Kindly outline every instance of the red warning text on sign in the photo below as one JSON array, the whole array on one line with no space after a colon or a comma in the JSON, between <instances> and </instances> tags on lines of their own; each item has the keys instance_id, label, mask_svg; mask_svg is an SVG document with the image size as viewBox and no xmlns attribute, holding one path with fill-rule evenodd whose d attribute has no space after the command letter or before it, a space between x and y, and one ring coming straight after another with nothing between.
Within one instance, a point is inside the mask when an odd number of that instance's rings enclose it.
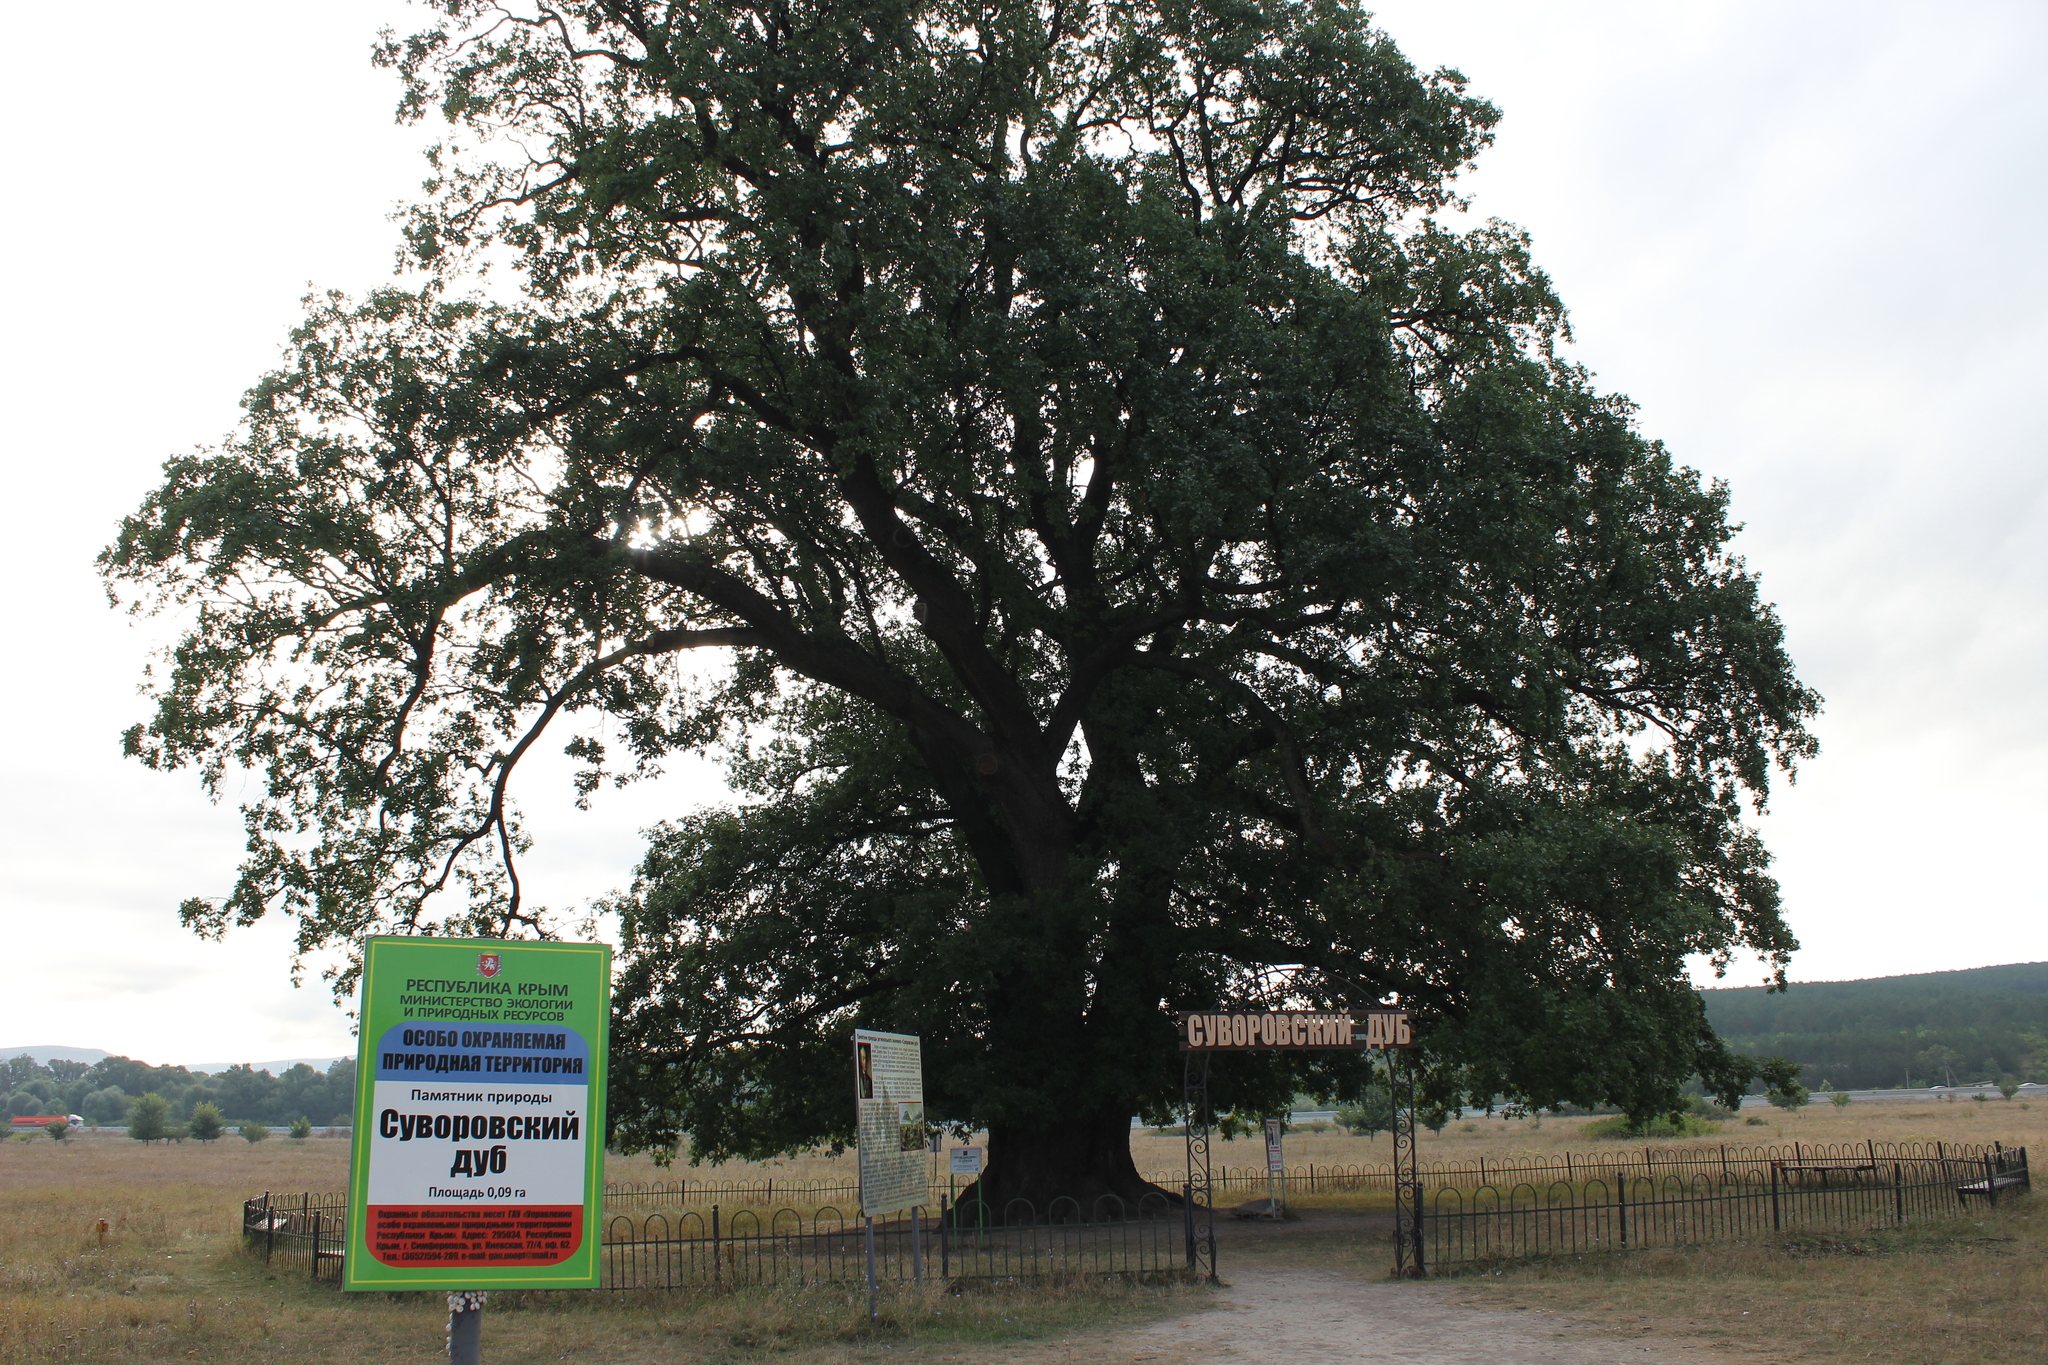
<instances>
[{"instance_id":1,"label":"red warning text on sign","mask_svg":"<svg viewBox=\"0 0 2048 1365\"><path fill-rule=\"evenodd\" d=\"M582 1242L584 1211L581 1205L541 1205L478 1207L372 1205L368 1208L367 1243L374 1258L389 1266L542 1266L560 1263L576 1252Z\"/></svg>"}]
</instances>

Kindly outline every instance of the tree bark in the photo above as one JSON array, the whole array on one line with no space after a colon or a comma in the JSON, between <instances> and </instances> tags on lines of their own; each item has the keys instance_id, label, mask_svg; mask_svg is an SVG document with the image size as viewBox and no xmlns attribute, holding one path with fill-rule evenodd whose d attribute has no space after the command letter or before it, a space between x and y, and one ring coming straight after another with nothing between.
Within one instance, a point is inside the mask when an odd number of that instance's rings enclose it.
<instances>
[{"instance_id":1,"label":"tree bark","mask_svg":"<svg viewBox=\"0 0 2048 1365\"><path fill-rule=\"evenodd\" d=\"M989 1129L989 1161L980 1179L958 1196L963 1218L975 1218L975 1202L986 1199L988 1223L1036 1221L1085 1221L1136 1214L1140 1200L1149 1194L1177 1202L1180 1197L1142 1179L1130 1151L1131 1107L1115 1105L1048 1126L995 1125ZM1028 1211L1013 1204L1020 1200L1029 1205Z\"/></svg>"}]
</instances>

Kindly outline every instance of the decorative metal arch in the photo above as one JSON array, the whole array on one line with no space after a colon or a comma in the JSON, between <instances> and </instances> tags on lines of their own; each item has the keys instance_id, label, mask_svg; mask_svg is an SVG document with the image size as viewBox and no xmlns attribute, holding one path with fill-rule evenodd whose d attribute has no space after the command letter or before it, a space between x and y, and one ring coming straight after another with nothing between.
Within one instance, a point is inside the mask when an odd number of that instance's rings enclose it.
<instances>
[{"instance_id":1,"label":"decorative metal arch","mask_svg":"<svg viewBox=\"0 0 2048 1365\"><path fill-rule=\"evenodd\" d=\"M1395 1274L1420 1277L1424 1272L1423 1195L1416 1145L1416 1065L1411 1056L1405 1063L1398 1054L1412 1052L1415 1046L1409 1011L1399 1008L1331 1011L1219 1009L1181 1012L1176 1022L1184 1058L1183 1087L1187 1179L1183 1190L1187 1269L1213 1282L1217 1275L1211 1160L1210 1060L1217 1051L1384 1050L1388 1055L1389 1087L1394 1109Z\"/></svg>"}]
</instances>

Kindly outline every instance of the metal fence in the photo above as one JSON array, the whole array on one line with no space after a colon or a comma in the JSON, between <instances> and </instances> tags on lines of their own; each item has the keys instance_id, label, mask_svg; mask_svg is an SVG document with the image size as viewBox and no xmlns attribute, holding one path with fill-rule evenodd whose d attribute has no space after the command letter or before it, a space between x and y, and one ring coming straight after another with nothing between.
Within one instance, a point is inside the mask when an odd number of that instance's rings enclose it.
<instances>
[{"instance_id":1,"label":"metal fence","mask_svg":"<svg viewBox=\"0 0 2048 1365\"><path fill-rule=\"evenodd\" d=\"M346 1237L347 1200L345 1195L301 1193L287 1195L268 1193L243 1202L241 1225L245 1244L262 1255L267 1265L280 1265L317 1283L324 1278L339 1282Z\"/></svg>"},{"instance_id":2,"label":"metal fence","mask_svg":"<svg viewBox=\"0 0 2048 1365\"><path fill-rule=\"evenodd\" d=\"M874 1223L876 1279L897 1282L1067 1278L1112 1275L1142 1276L1182 1271L1186 1262L1183 1213L1160 1196L1148 1196L1134 1204L1107 1195L1085 1208L1075 1198L1058 1199L1042 1210L1023 1200L1009 1201L999 1222L984 1227L946 1207ZM789 1207L765 1214L746 1208L728 1211L715 1204L709 1211L612 1217L603 1231L604 1287L614 1289L668 1289L851 1282L865 1278L867 1252L866 1228L861 1219L829 1206L809 1215Z\"/></svg>"},{"instance_id":3,"label":"metal fence","mask_svg":"<svg viewBox=\"0 0 2048 1365\"><path fill-rule=\"evenodd\" d=\"M1145 1276L1182 1271L1186 1264L1184 1211L1159 1195L1148 1195L1134 1204L1106 1195L1084 1208L1076 1198L1055 1199L1044 1211L1021 1199L1008 1202L998 1223L986 1225L945 1206L874 1224L876 1279L894 1282L1057 1279L1113 1275ZM714 1203L708 1210L611 1216L604 1224L601 1254L602 1288L658 1290L852 1282L866 1278L867 1231L862 1219L829 1206L809 1213L787 1207L767 1213L744 1207L729 1211ZM346 1199L336 1194L265 1195L242 1202L244 1243L268 1263L312 1281L338 1281L346 1240Z\"/></svg>"},{"instance_id":4,"label":"metal fence","mask_svg":"<svg viewBox=\"0 0 2048 1365\"><path fill-rule=\"evenodd\" d=\"M2025 1148L1957 1144L1867 1143L1620 1149L1523 1161L1438 1162L1422 1170L1426 1268L1436 1270L1513 1257L1741 1239L1764 1232L1878 1227L1952 1214L1972 1196L1990 1201L2031 1188ZM860 1218L816 1196L846 1188L833 1182L763 1182L607 1184L603 1253L605 1288L651 1289L848 1281L865 1277L866 1237ZM928 1210L875 1225L877 1277L906 1283L936 1274L948 1280L1151 1274L1186 1269L1188 1210L1157 1194L1130 1204L1109 1195L1085 1207L1068 1197L1040 1209L1018 1199L990 1226L962 1226L941 1193ZM342 1194L266 1194L242 1204L244 1238L265 1257L315 1281L340 1278L347 1207ZM1391 1166L1320 1164L1288 1168L1291 1195L1395 1189ZM1211 1183L1216 1192L1266 1189L1265 1168L1217 1168ZM1154 1172L1146 1178L1169 1188L1185 1188L1180 1173ZM770 1190L799 1202L768 1210L759 1203ZM723 1196L691 1209L707 1192Z\"/></svg>"},{"instance_id":5,"label":"metal fence","mask_svg":"<svg viewBox=\"0 0 2048 1365\"><path fill-rule=\"evenodd\" d=\"M1843 1160L1807 1150L1801 1160L1777 1159L1764 1168L1656 1176L1591 1177L1583 1182L1437 1189L1424 1217L1427 1271L1442 1271L1522 1257L1738 1241L1776 1233L1875 1230L1957 1215L1974 1196L1990 1203L2031 1189L2025 1148L1997 1149L1974 1156L1876 1157L1854 1152Z\"/></svg>"},{"instance_id":6,"label":"metal fence","mask_svg":"<svg viewBox=\"0 0 2048 1365\"><path fill-rule=\"evenodd\" d=\"M1836 1143L1698 1144L1681 1147L1624 1146L1525 1158L1477 1158L1420 1163L1419 1176L1426 1189L1475 1188L1520 1183L1542 1186L1559 1182L1575 1185L1591 1180L1613 1185L1627 1179L1710 1176L1723 1181L1750 1174L1767 1180L1773 1163L1948 1162L1978 1161L2004 1150L2001 1145L1861 1141ZM1371 1190L1393 1191L1397 1183L1392 1162L1375 1163L1305 1163L1285 1167L1289 1194L1350 1193ZM1212 1180L1215 1188L1263 1195L1267 1187L1267 1168L1262 1165L1241 1167L1217 1166ZM1182 1171L1148 1172L1146 1179L1169 1189L1178 1188L1187 1178Z\"/></svg>"}]
</instances>

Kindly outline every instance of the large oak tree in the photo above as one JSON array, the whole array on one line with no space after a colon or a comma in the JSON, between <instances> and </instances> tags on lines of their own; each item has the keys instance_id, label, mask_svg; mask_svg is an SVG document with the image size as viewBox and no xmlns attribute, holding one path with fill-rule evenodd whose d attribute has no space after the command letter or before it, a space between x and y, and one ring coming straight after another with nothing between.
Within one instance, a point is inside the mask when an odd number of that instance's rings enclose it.
<instances>
[{"instance_id":1,"label":"large oak tree","mask_svg":"<svg viewBox=\"0 0 2048 1365\"><path fill-rule=\"evenodd\" d=\"M1498 118L1454 71L1418 72L1344 0L748 0L436 0L437 28L384 43L407 116L450 124L406 229L402 286L318 301L228 444L175 461L102 560L117 596L189 622L127 747L152 767L196 766L217 791L253 771L247 860L232 894L182 908L208 934L283 911L308 950L376 931L546 934L553 922L520 894L514 772L536 744L567 745L587 786L644 775L683 750L723 755L736 798L660 828L622 913L616 1139L754 1155L848 1135L848 1032L857 1022L924 1034L933 1112L991 1129L989 1185L1006 1197L1135 1190L1127 1124L1178 1097L1170 1011L1228 1000L1358 1005L1393 994L1425 1016L1432 1094L1667 1108L1694 1074L1725 1093L1754 1073L1709 1031L1684 964L1792 948L1750 818L1774 772L1809 754L1816 697L1794 678L1777 620L1730 549L1725 495L1636 431L1629 406L1554 355L1564 311L1512 227L1456 224L1454 185ZM1363 1080L1355 1064L1271 1060L1220 1071L1221 1100L1250 1109Z\"/></svg>"}]
</instances>

